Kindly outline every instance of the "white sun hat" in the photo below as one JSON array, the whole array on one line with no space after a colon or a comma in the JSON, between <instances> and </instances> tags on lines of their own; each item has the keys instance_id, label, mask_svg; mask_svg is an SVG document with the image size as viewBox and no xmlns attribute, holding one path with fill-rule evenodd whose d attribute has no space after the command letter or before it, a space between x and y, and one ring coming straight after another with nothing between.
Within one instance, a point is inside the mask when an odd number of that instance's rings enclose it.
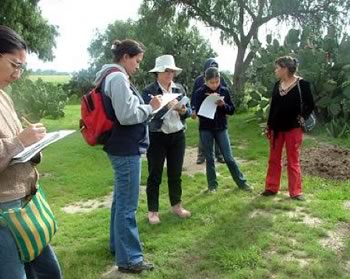
<instances>
[{"instance_id":1,"label":"white sun hat","mask_svg":"<svg viewBox=\"0 0 350 279\"><path fill-rule=\"evenodd\" d=\"M157 57L155 62L155 66L152 70L148 71L151 72L156 73L165 72L166 69L174 70L176 72L176 76L180 74L182 71L182 69L177 67L176 68L174 57L171 55L164 55Z\"/></svg>"}]
</instances>

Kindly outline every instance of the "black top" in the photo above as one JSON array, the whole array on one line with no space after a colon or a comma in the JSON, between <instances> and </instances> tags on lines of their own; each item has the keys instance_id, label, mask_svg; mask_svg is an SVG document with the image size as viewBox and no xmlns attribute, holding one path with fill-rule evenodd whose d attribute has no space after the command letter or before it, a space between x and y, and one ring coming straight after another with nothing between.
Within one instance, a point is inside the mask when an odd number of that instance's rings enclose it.
<instances>
[{"instance_id":1,"label":"black top","mask_svg":"<svg viewBox=\"0 0 350 279\"><path fill-rule=\"evenodd\" d=\"M299 93L297 83L286 95L282 96L280 95L279 90L280 80L274 86L272 94L272 98L268 120L268 128L276 132L281 131L288 131L295 128L301 127L298 121L298 117L301 113L301 101ZM304 119L308 118L314 108L314 103L310 87L310 83L302 79L298 82L300 82L300 87L302 96L303 104L303 115Z\"/></svg>"},{"instance_id":2,"label":"black top","mask_svg":"<svg viewBox=\"0 0 350 279\"><path fill-rule=\"evenodd\" d=\"M198 89L192 97L192 104L197 112L198 112L201 105L205 98L210 94L216 92L220 94L220 96L224 96L224 106L220 107L218 106L215 114L214 119L207 118L197 115L199 118L199 130L222 130L227 129L227 120L226 115L231 115L235 112L235 107L231 99L229 90L227 88L220 85L218 89L214 91L205 85L204 85Z\"/></svg>"}]
</instances>

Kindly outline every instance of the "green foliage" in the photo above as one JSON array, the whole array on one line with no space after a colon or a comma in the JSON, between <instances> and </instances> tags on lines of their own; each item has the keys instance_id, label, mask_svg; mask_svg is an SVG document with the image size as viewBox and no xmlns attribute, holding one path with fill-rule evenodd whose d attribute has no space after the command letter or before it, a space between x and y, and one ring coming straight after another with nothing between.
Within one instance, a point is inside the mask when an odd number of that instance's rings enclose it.
<instances>
[{"instance_id":1,"label":"green foliage","mask_svg":"<svg viewBox=\"0 0 350 279\"><path fill-rule=\"evenodd\" d=\"M0 24L12 28L22 36L26 41L30 50L38 55L40 59L47 60L53 60L53 49L55 46L55 38L58 34L57 27L49 24L47 20L42 17L41 11L38 5L39 0L1 0L0 19Z\"/></svg>"},{"instance_id":2,"label":"green foliage","mask_svg":"<svg viewBox=\"0 0 350 279\"><path fill-rule=\"evenodd\" d=\"M89 69L84 69L78 72L75 72L72 77L68 83L63 85L64 90L67 92L70 97L74 95L81 96L85 94L91 90L94 86L95 74L97 72L90 67Z\"/></svg>"},{"instance_id":3,"label":"green foliage","mask_svg":"<svg viewBox=\"0 0 350 279\"><path fill-rule=\"evenodd\" d=\"M303 27L307 26L312 30L319 32L324 30L330 25L339 26L339 30L343 24L348 23L347 17L350 4L350 0L280 0L256 1L250 0L242 1L220 0L200 0L196 1L180 0L173 1L165 0L144 0L143 7L149 11L150 15L158 19L160 16L163 23L165 20L176 16L185 18L184 22L187 23L193 18L202 22L206 25L214 28L220 31L222 40L237 47L237 56L235 60L235 71L233 79L236 92L238 96L238 105L244 98L244 90L246 79L247 70L261 44L258 39L259 28L273 19L294 24L297 22ZM285 47L293 48L297 45L299 35L297 29L290 33ZM269 36L267 41L270 46L279 49L278 43Z\"/></svg>"},{"instance_id":4,"label":"green foliage","mask_svg":"<svg viewBox=\"0 0 350 279\"><path fill-rule=\"evenodd\" d=\"M346 137L350 136L350 127L348 123L343 119L342 118L338 119L333 118L330 122L326 123L326 130L329 136L336 138L339 138Z\"/></svg>"},{"instance_id":5,"label":"green foliage","mask_svg":"<svg viewBox=\"0 0 350 279\"><path fill-rule=\"evenodd\" d=\"M137 21L117 21L109 25L104 33L97 33L88 50L92 59L92 63L89 69L75 73L67 87L71 95L77 92L81 95L87 92L92 87L96 72L100 69L103 64L112 63L111 45L114 40L122 40L128 38L134 39L143 43L146 48L145 54L139 71L132 77L136 85L140 88L144 88L146 85L154 80L154 75L147 72L154 67L156 57L165 54L171 54L175 57L176 65L183 69L183 73L176 80L188 88L192 87L193 80L202 72L204 60L215 55L208 42L203 39L196 28L188 28L183 22L181 18L164 22L160 22L157 17L150 17L147 10L141 8L141 18Z\"/></svg>"},{"instance_id":6,"label":"green foliage","mask_svg":"<svg viewBox=\"0 0 350 279\"><path fill-rule=\"evenodd\" d=\"M19 115L25 116L33 121L39 121L41 118L49 116L55 119L64 116L64 107L67 100L67 96L60 86L49 82L45 82L41 79L34 81L25 78L13 83L11 90L11 96L15 104L16 109Z\"/></svg>"},{"instance_id":7,"label":"green foliage","mask_svg":"<svg viewBox=\"0 0 350 279\"><path fill-rule=\"evenodd\" d=\"M317 36L311 32L308 27L301 31L293 29L289 30L282 47L277 41L269 39L266 47L259 49L257 57L254 61L249 71L249 76L253 83L255 89L254 93L248 92L251 98L250 103L251 107L257 107L260 120L266 119L266 114L261 113L266 111L266 100L262 97L269 97L271 88L275 81L273 66L273 62L278 56L291 55L297 58L300 62L299 73L302 77L311 82L319 120L326 122L333 120L329 125L330 134L337 136L340 134L347 135L344 131L348 130L345 126L332 119L342 119L338 122L350 122L350 57L347 52L350 48L350 40L348 36L344 35L339 45L339 35L334 32L333 28L329 28L327 35L323 37Z\"/></svg>"}]
</instances>

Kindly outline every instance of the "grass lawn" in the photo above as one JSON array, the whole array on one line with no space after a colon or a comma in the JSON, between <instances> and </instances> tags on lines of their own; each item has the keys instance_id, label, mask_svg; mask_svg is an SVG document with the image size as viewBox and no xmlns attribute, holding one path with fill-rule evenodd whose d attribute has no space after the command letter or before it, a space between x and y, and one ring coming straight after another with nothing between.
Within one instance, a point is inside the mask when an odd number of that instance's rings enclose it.
<instances>
[{"instance_id":1,"label":"grass lawn","mask_svg":"<svg viewBox=\"0 0 350 279\"><path fill-rule=\"evenodd\" d=\"M350 243L348 238L350 226L350 197L350 182L326 180L316 177L304 176L304 190L307 202L290 201L286 194L286 176L283 177L283 192L274 198L261 198L258 193L263 190L268 151L266 139L260 135L260 131L256 122L246 122L252 115L246 114L231 116L229 131L235 157L244 160L241 164L241 169L255 189L253 195L238 191L232 180L226 167L222 165L218 166L219 190L217 194L207 195L202 192L206 187L206 180L204 174L197 174L192 177L183 176L183 200L185 207L192 211L193 216L187 220L181 220L170 213L165 178L161 187L160 212L162 223L156 226L150 226L146 219L147 210L145 192L142 186L137 216L141 240L144 244L145 258L156 265L156 269L152 272L141 274L139 278L267 278L350 278ZM87 279L98 278L113 265L113 258L108 249L110 210L102 207L87 213L70 214L63 211L63 207L76 202L94 199L103 199L112 192L113 178L112 170L105 154L100 147L94 148L87 146L78 132L45 149L43 153L43 161L39 168L41 175L41 183L46 191L50 203L59 222L59 230L52 244L57 252L66 279ZM43 120L49 130L78 128L79 106L67 106L65 119L57 120ZM197 123L193 120L189 120L186 134L188 146L195 146L198 140ZM306 140L305 147L309 147L319 140L328 141L327 137L321 135ZM146 162L143 162L142 185L145 185L147 175Z\"/></svg>"},{"instance_id":2,"label":"grass lawn","mask_svg":"<svg viewBox=\"0 0 350 279\"><path fill-rule=\"evenodd\" d=\"M47 82L51 82L57 84L61 84L68 83L71 78L69 75L30 75L29 78L30 79L33 81L35 81L40 78L44 81Z\"/></svg>"}]
</instances>

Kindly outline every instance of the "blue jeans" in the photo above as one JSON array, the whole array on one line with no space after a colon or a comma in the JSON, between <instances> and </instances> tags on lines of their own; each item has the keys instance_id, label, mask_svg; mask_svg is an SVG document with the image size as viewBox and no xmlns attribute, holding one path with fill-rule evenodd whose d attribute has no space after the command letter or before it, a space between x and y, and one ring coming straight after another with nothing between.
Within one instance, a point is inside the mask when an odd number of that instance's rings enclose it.
<instances>
[{"instance_id":1,"label":"blue jeans","mask_svg":"<svg viewBox=\"0 0 350 279\"><path fill-rule=\"evenodd\" d=\"M116 258L116 264L120 267L125 267L125 268L143 261L143 254L139 237L139 234L136 222L136 212L138 205L139 192L141 176L141 160L140 155L130 156L116 156L108 154L110 161L111 161L115 176L115 180L113 198L111 211L110 230L110 248L112 252L115 252Z\"/></svg>"},{"instance_id":2,"label":"blue jeans","mask_svg":"<svg viewBox=\"0 0 350 279\"><path fill-rule=\"evenodd\" d=\"M0 225L0 278L3 279L58 279L62 278L60 267L55 254L50 245L45 248L39 256L29 263L23 263L20 259L15 240L6 225ZM16 208L21 207L22 203L20 199L13 201L0 203L0 209L5 210L11 208Z\"/></svg>"},{"instance_id":3,"label":"blue jeans","mask_svg":"<svg viewBox=\"0 0 350 279\"><path fill-rule=\"evenodd\" d=\"M240 187L246 187L246 180L240 170L236 162L233 157L232 153L229 139L227 129L223 130L200 130L200 137L203 147L206 159L206 171L208 187L210 190L217 189L218 185L216 174L214 156L213 148L214 138L217 145L218 145L223 156L226 164L228 167L231 175L236 184Z\"/></svg>"}]
</instances>

